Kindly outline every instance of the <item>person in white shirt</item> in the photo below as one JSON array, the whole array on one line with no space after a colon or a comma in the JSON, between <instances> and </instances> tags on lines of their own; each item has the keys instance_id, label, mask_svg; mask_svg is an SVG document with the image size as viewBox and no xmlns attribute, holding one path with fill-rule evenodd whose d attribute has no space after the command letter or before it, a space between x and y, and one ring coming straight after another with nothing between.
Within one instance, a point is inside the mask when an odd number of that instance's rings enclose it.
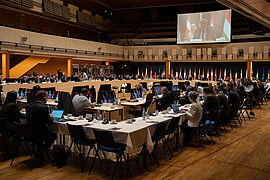
<instances>
[{"instance_id":1,"label":"person in white shirt","mask_svg":"<svg viewBox=\"0 0 270 180\"><path fill-rule=\"evenodd\" d=\"M87 81L88 80L88 76L86 72L83 72L83 81Z\"/></svg>"},{"instance_id":2,"label":"person in white shirt","mask_svg":"<svg viewBox=\"0 0 270 180\"><path fill-rule=\"evenodd\" d=\"M188 97L191 102L190 110L188 111L183 110L182 112L186 113L185 120L182 125L181 128L183 130L185 137L184 141L188 141L192 138L193 130L194 127L198 127L200 121L202 117L202 108L200 102L197 101L198 93L194 91L192 91L188 93Z\"/></svg>"},{"instance_id":3,"label":"person in white shirt","mask_svg":"<svg viewBox=\"0 0 270 180\"><path fill-rule=\"evenodd\" d=\"M3 93L2 89L2 85L0 85L0 106L4 104L6 97L7 96Z\"/></svg>"},{"instance_id":4,"label":"person in white shirt","mask_svg":"<svg viewBox=\"0 0 270 180\"><path fill-rule=\"evenodd\" d=\"M73 100L72 101L74 109L77 113L81 113L84 112L85 107L91 107L89 106L93 107L93 106L90 102L88 98L89 92L90 91L86 88L83 88L81 91L80 95L78 95L74 96Z\"/></svg>"}]
</instances>

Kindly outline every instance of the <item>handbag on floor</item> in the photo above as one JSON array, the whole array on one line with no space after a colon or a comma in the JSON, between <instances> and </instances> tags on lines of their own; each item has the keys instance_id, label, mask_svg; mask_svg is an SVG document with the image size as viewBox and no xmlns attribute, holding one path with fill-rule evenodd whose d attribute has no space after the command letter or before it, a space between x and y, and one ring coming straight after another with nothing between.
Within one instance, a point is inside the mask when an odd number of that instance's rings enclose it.
<instances>
[{"instance_id":1,"label":"handbag on floor","mask_svg":"<svg viewBox=\"0 0 270 180\"><path fill-rule=\"evenodd\" d=\"M59 168L66 165L67 163L67 159L68 155L66 150L66 146L59 144L55 144L57 145L53 145L53 151L54 165L55 165Z\"/></svg>"}]
</instances>

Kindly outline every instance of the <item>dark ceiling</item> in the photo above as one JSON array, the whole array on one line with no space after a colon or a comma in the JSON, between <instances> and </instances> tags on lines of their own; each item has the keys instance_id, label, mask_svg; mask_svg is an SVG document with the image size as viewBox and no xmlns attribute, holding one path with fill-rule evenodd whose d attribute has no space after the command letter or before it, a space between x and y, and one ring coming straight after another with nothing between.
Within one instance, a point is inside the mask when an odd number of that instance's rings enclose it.
<instances>
[{"instance_id":1,"label":"dark ceiling","mask_svg":"<svg viewBox=\"0 0 270 180\"><path fill-rule=\"evenodd\" d=\"M27 13L22 10L18 11L13 8L7 8L4 5L0 6L0 12L2 12L2 16L0 16L0 24L40 32L83 39L106 42L110 43L117 39L147 39L170 38L176 38L177 14L220 10L229 8L213 0L62 0L63 1L77 6L80 10L85 9L97 14L101 15L105 18L109 18L113 20L113 23L109 26L101 30L96 27L87 26L83 24L72 22L54 17L43 17L44 13L37 14L32 12ZM232 13L232 35L243 35L259 33L265 33L270 32L268 29L252 20L234 11ZM104 10L112 12L112 17L104 17ZM22 15L24 16L23 21L22 20Z\"/></svg>"}]
</instances>

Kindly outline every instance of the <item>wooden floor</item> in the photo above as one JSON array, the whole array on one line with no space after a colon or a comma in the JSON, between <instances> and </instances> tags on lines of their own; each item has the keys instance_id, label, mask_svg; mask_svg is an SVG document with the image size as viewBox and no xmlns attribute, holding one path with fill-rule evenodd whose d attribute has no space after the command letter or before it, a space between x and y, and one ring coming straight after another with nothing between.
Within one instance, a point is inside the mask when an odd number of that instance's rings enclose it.
<instances>
[{"instance_id":1,"label":"wooden floor","mask_svg":"<svg viewBox=\"0 0 270 180\"><path fill-rule=\"evenodd\" d=\"M158 167L148 161L147 170L142 169L141 161L137 167L135 160L130 162L133 175L131 179L149 179L153 180L160 179L220 179L270 179L270 101L265 105L260 108L255 109L256 116L245 123L240 127L226 134L222 133L222 142L215 138L216 145L206 145L206 149L202 150L202 148L196 147L185 147L183 152L176 152L172 160L168 160L163 152L161 147L158 155L161 165ZM13 166L9 166L9 161L0 162L0 179L74 179L109 179L112 172L112 167L108 172L105 167L101 169L98 161L96 161L94 170L90 176L86 173L80 173L81 162L79 157L75 156L69 160L69 165L59 169L48 163L42 166L37 167L32 170L29 169L29 157L24 156L16 158ZM125 179L126 175L126 170L124 165L119 167L115 179ZM89 169L90 160L86 169Z\"/></svg>"}]
</instances>

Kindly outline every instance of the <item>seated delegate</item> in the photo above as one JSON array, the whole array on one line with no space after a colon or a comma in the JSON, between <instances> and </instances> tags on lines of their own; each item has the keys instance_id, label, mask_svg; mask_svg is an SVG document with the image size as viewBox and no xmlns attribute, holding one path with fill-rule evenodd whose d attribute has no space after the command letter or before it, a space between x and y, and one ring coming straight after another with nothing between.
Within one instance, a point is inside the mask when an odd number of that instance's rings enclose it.
<instances>
[{"instance_id":1,"label":"seated delegate","mask_svg":"<svg viewBox=\"0 0 270 180\"><path fill-rule=\"evenodd\" d=\"M74 97L72 100L73 105L74 109L77 113L81 113L84 112L85 107L94 107L90 102L88 98L89 94L89 90L86 88L84 88L82 89L80 94L75 96Z\"/></svg>"},{"instance_id":2,"label":"seated delegate","mask_svg":"<svg viewBox=\"0 0 270 180\"><path fill-rule=\"evenodd\" d=\"M154 102L158 103L157 104L157 110L162 111L162 110L166 110L169 106L170 108L172 103L173 105L173 99L168 91L169 90L165 87L162 87L161 89L162 97L160 98L155 99Z\"/></svg>"},{"instance_id":3,"label":"seated delegate","mask_svg":"<svg viewBox=\"0 0 270 180\"><path fill-rule=\"evenodd\" d=\"M198 93L194 91L190 91L192 92L189 92L188 97L191 102L191 106L189 111L183 110L182 112L186 113L185 120L182 125L181 128L182 129L185 136L185 139L184 139L187 143L192 137L193 129L191 128L198 127L200 121L202 117L202 108L200 102L197 101Z\"/></svg>"},{"instance_id":4,"label":"seated delegate","mask_svg":"<svg viewBox=\"0 0 270 180\"><path fill-rule=\"evenodd\" d=\"M35 101L30 104L26 106L26 111L27 123L30 123L34 134L37 139L38 143L38 147L40 154L38 154L38 158L42 160L44 159L43 154L42 152L50 147L53 143L56 140L57 136L56 134L48 130L48 126L52 124L53 122L53 117L50 115L48 107L46 105L48 95L46 91L41 90L36 93L36 96Z\"/></svg>"},{"instance_id":5,"label":"seated delegate","mask_svg":"<svg viewBox=\"0 0 270 180\"><path fill-rule=\"evenodd\" d=\"M8 121L9 122L15 122L20 123L20 119L25 118L25 115L21 114L21 113L18 107L17 106L17 92L13 91L9 91L11 92L8 92L7 96L3 105L0 112L1 116L2 117L6 118Z\"/></svg>"}]
</instances>

